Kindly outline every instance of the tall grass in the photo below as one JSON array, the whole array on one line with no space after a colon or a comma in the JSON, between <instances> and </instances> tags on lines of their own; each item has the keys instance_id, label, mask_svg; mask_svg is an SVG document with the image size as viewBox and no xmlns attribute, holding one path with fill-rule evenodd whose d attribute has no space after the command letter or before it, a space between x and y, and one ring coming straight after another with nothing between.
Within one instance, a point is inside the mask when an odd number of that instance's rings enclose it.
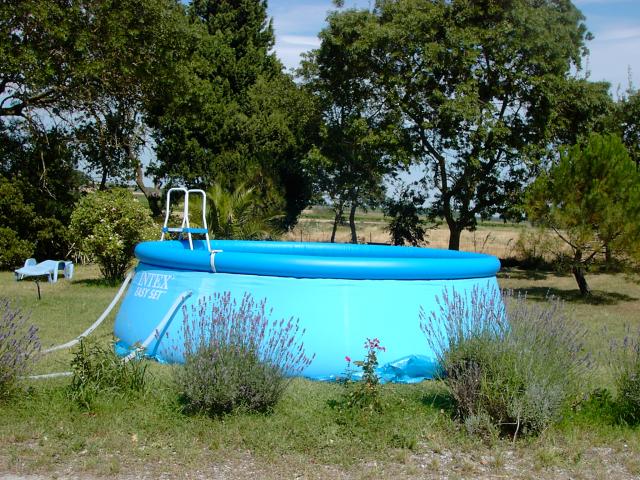
<instances>
[{"instance_id":1,"label":"tall grass","mask_svg":"<svg viewBox=\"0 0 640 480\"><path fill-rule=\"evenodd\" d=\"M622 342L612 342L609 357L609 365L612 371L617 391L616 402L616 407L618 419L629 424L635 425L640 424L640 330L633 332L627 326L627 334Z\"/></svg>"}]
</instances>

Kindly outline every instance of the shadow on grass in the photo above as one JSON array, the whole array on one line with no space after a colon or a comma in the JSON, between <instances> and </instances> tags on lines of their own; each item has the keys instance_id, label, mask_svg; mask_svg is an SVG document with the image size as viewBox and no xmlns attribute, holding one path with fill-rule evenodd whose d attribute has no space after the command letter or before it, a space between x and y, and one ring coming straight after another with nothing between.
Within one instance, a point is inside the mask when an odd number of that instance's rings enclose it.
<instances>
[{"instance_id":1,"label":"shadow on grass","mask_svg":"<svg viewBox=\"0 0 640 480\"><path fill-rule=\"evenodd\" d=\"M591 296L583 297L578 289L562 289L550 287L528 287L514 290L515 295L519 294L526 295L528 299L536 301L544 301L550 297L555 297L569 303L596 305L615 305L621 302L634 301L638 299L628 295L615 292L608 292L600 290L592 290Z\"/></svg>"},{"instance_id":2,"label":"shadow on grass","mask_svg":"<svg viewBox=\"0 0 640 480\"><path fill-rule=\"evenodd\" d=\"M446 411L449 414L453 414L456 408L453 397L445 390L438 390L440 391L429 392L424 395L421 399L421 403L426 406L434 409Z\"/></svg>"},{"instance_id":3,"label":"shadow on grass","mask_svg":"<svg viewBox=\"0 0 640 480\"><path fill-rule=\"evenodd\" d=\"M121 285L122 281L118 280L119 281L113 281L102 278L94 279L73 280L72 283L75 285L83 285L95 287L112 288Z\"/></svg>"},{"instance_id":4,"label":"shadow on grass","mask_svg":"<svg viewBox=\"0 0 640 480\"><path fill-rule=\"evenodd\" d=\"M507 268L500 270L497 274L497 278L500 279L528 280L532 280L536 281L545 280L548 278L549 274L550 273L537 270L532 270L514 269Z\"/></svg>"}]
</instances>

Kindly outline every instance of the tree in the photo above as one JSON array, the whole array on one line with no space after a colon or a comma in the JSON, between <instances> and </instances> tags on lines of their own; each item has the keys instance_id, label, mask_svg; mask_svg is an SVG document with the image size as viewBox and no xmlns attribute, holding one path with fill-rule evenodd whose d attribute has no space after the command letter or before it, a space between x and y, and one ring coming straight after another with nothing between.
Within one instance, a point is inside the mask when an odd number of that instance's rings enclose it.
<instances>
[{"instance_id":1,"label":"tree","mask_svg":"<svg viewBox=\"0 0 640 480\"><path fill-rule=\"evenodd\" d=\"M638 168L640 168L640 91L630 91L628 95L624 96L618 103L618 114L620 133L631 157L635 161Z\"/></svg>"},{"instance_id":2,"label":"tree","mask_svg":"<svg viewBox=\"0 0 640 480\"><path fill-rule=\"evenodd\" d=\"M558 94L573 68L579 68L587 34L582 15L569 0L512 0L507 2L454 0L381 0L376 3L375 15L377 26L361 30L354 37L367 42L369 48L362 50L370 61L369 80L381 90L387 108L397 109L402 115L405 130L412 140L414 159L424 165L425 177L423 182L431 201L428 210L432 217L443 217L450 230L449 248L458 249L462 230L474 228L478 218L497 214L508 215L510 205L517 201L527 174L526 163L538 161L553 139L552 119L559 99Z\"/></svg>"},{"instance_id":3,"label":"tree","mask_svg":"<svg viewBox=\"0 0 640 480\"><path fill-rule=\"evenodd\" d=\"M371 23L372 17L368 11L348 11L340 13L335 12L328 17L328 26L319 34L322 41L320 48L308 54L300 72L307 88L318 98L324 121L319 146L307 159L307 167L312 174L317 194L328 196L333 206L335 215L331 241L335 241L336 225L342 220L344 209L348 207L352 243L357 243L355 220L356 208L370 206L381 202L384 196L383 177L397 170L402 158L401 137L399 127L400 117L395 110L389 109L380 101L375 83L370 80L371 71L368 56L369 46L358 39Z\"/></svg>"},{"instance_id":4,"label":"tree","mask_svg":"<svg viewBox=\"0 0 640 480\"><path fill-rule=\"evenodd\" d=\"M175 0L9 0L0 4L0 32L5 40L0 45L0 121L33 136L36 129L43 135L51 126L76 125L84 119L83 131L86 139L91 130L100 131L100 141L93 141L92 152L100 157L101 174L135 178L142 191L147 195L137 149L143 135L121 136L117 139L125 154L110 148L115 142L112 134L142 130L143 113L151 96L155 95L159 81L170 75L176 59L181 58L186 19L183 7ZM123 125L114 125L114 121L124 121ZM136 124L135 130L130 128L131 120ZM99 153L95 147L105 147ZM105 138L108 129L111 138Z\"/></svg>"},{"instance_id":5,"label":"tree","mask_svg":"<svg viewBox=\"0 0 640 480\"><path fill-rule=\"evenodd\" d=\"M591 134L584 145L577 145L562 150L558 162L537 178L528 190L526 204L529 217L532 221L552 229L572 250L572 271L583 296L590 295L590 290L584 275L585 269L594 258L608 247L614 250L634 254L640 252L640 175L620 138L614 135Z\"/></svg>"},{"instance_id":6,"label":"tree","mask_svg":"<svg viewBox=\"0 0 640 480\"><path fill-rule=\"evenodd\" d=\"M158 180L177 181L192 186L207 187L217 183L225 190L233 191L241 184L251 186L263 201L273 203L274 208L286 210L285 223L292 225L309 198L308 178L299 164L313 138L309 109L314 105L288 75L282 74L282 66L271 51L274 43L273 29L266 13L266 2L255 0L197 0L189 7L190 33L187 39L189 55L181 61L177 69L178 75L164 83L161 89L164 95L158 97L151 110L150 123L153 128L158 160L154 165L153 174Z\"/></svg>"}]
</instances>

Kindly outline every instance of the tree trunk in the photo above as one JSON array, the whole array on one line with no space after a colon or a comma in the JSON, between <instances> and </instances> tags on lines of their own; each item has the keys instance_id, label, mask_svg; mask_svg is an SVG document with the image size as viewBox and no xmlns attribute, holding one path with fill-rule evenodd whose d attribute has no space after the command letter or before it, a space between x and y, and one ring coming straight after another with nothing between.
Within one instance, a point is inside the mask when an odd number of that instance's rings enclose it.
<instances>
[{"instance_id":1,"label":"tree trunk","mask_svg":"<svg viewBox=\"0 0 640 480\"><path fill-rule=\"evenodd\" d=\"M355 218L355 216L357 205L354 201L351 205L351 207L349 217L349 222L351 233L351 243L353 244L357 244L358 242L356 231Z\"/></svg>"},{"instance_id":2,"label":"tree trunk","mask_svg":"<svg viewBox=\"0 0 640 480\"><path fill-rule=\"evenodd\" d=\"M343 207L342 202L335 207L335 214L333 226L330 241L331 243L335 243L335 238L338 225L341 222L343 213Z\"/></svg>"},{"instance_id":3,"label":"tree trunk","mask_svg":"<svg viewBox=\"0 0 640 480\"><path fill-rule=\"evenodd\" d=\"M573 261L572 272L575 278L581 293L583 297L589 296L591 292L588 285L584 275L584 267L581 262L582 258L582 251L579 249L575 251Z\"/></svg>"},{"instance_id":4,"label":"tree trunk","mask_svg":"<svg viewBox=\"0 0 640 480\"><path fill-rule=\"evenodd\" d=\"M135 181L137 186L144 195L148 203L153 216L156 217L161 216L162 212L161 201L160 195L153 189L147 188L144 183L144 179L142 167L142 164L138 162L136 169Z\"/></svg>"},{"instance_id":5,"label":"tree trunk","mask_svg":"<svg viewBox=\"0 0 640 480\"><path fill-rule=\"evenodd\" d=\"M572 268L572 272L575 278L579 288L582 296L585 297L590 296L591 292L584 275L584 268L580 265L574 265Z\"/></svg>"},{"instance_id":6,"label":"tree trunk","mask_svg":"<svg viewBox=\"0 0 640 480\"><path fill-rule=\"evenodd\" d=\"M108 176L108 172L106 167L105 166L102 170L102 176L100 185L99 190L104 191L102 190L106 190L106 183Z\"/></svg>"},{"instance_id":7,"label":"tree trunk","mask_svg":"<svg viewBox=\"0 0 640 480\"><path fill-rule=\"evenodd\" d=\"M448 250L459 250L460 246L460 241L462 229L455 225L450 224L449 226L450 234Z\"/></svg>"}]
</instances>

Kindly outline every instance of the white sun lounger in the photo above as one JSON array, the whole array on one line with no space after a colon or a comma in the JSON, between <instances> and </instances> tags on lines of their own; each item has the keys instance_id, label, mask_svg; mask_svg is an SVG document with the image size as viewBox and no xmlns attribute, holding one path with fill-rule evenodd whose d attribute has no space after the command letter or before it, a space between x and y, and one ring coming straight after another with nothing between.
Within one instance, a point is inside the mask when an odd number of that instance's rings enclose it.
<instances>
[{"instance_id":1,"label":"white sun lounger","mask_svg":"<svg viewBox=\"0 0 640 480\"><path fill-rule=\"evenodd\" d=\"M64 277L68 279L72 278L73 274L73 263L70 261L62 261L48 260L38 263L32 258L26 260L24 267L15 270L16 280L21 280L26 277L33 276L42 276L46 275L49 282L57 282L59 271L63 271Z\"/></svg>"}]
</instances>

